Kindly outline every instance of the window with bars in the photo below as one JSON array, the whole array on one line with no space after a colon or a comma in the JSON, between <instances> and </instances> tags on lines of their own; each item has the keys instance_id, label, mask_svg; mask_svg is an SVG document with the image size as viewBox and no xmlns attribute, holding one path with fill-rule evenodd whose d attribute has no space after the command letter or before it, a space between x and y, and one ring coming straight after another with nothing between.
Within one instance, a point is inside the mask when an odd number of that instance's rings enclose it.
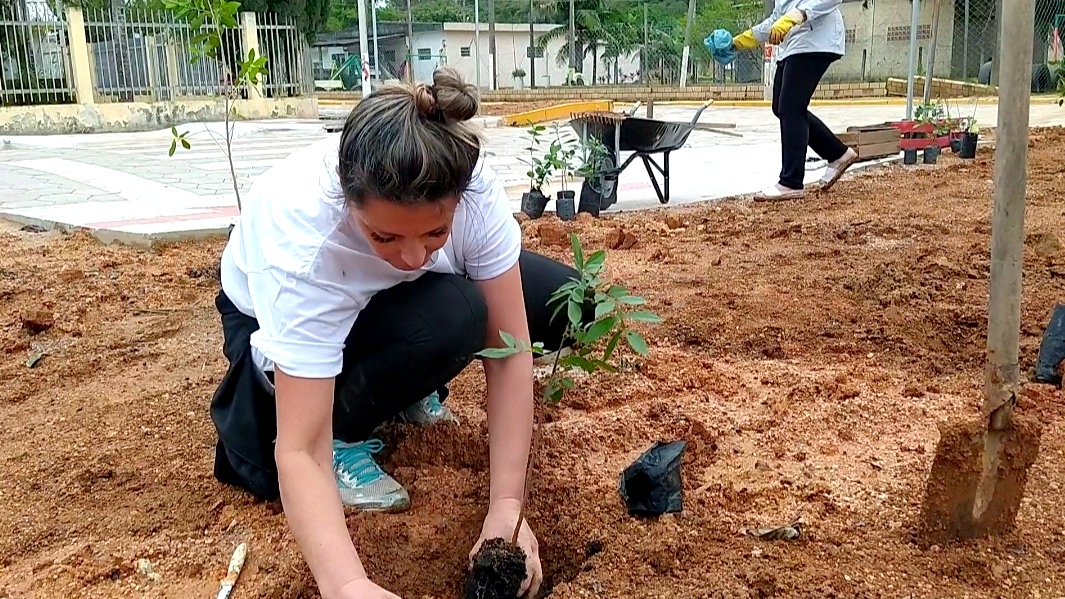
<instances>
[{"instance_id":1,"label":"window with bars","mask_svg":"<svg viewBox=\"0 0 1065 599\"><path fill-rule=\"evenodd\" d=\"M896 26L887 28L887 41L909 41L910 37L910 26ZM931 39L932 30L931 25L922 25L918 27L917 36L918 40L927 40Z\"/></svg>"},{"instance_id":2,"label":"window with bars","mask_svg":"<svg viewBox=\"0 0 1065 599\"><path fill-rule=\"evenodd\" d=\"M856 42L856 29L847 29L845 32L845 42L848 44L852 44Z\"/></svg>"},{"instance_id":3,"label":"window with bars","mask_svg":"<svg viewBox=\"0 0 1065 599\"><path fill-rule=\"evenodd\" d=\"M471 48L470 46L460 47L460 55L463 57L470 57L471 55Z\"/></svg>"},{"instance_id":4,"label":"window with bars","mask_svg":"<svg viewBox=\"0 0 1065 599\"><path fill-rule=\"evenodd\" d=\"M543 58L545 55L544 49L536 48L535 51L535 58ZM526 56L528 58L532 58L533 56L534 49L531 45L527 47Z\"/></svg>"},{"instance_id":5,"label":"window with bars","mask_svg":"<svg viewBox=\"0 0 1065 599\"><path fill-rule=\"evenodd\" d=\"M430 48L418 48L417 52L418 60L422 61L426 61L431 60L432 56L432 52Z\"/></svg>"}]
</instances>

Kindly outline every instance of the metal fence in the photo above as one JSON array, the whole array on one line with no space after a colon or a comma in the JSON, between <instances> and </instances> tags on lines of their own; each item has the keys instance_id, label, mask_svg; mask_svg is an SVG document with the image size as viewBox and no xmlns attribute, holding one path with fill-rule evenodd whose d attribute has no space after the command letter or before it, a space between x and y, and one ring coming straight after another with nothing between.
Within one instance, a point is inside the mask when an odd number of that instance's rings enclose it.
<instances>
[{"instance_id":1,"label":"metal fence","mask_svg":"<svg viewBox=\"0 0 1065 599\"><path fill-rule=\"evenodd\" d=\"M237 63L248 55L243 19L236 28L222 31L221 60L196 55L191 46L193 37L205 29L195 30L168 11L146 9L127 5L121 12L99 7L83 9L84 33L89 63L89 74L96 102L164 101L192 97L214 97L223 92L224 84L237 75ZM60 2L30 2L0 5L0 105L26 105L56 103L73 103L77 101L72 73L70 40L66 12L56 7ZM304 38L295 23L275 14L256 15L258 52L269 59L261 88L263 97L274 98L300 96L309 92L312 78L306 58Z\"/></svg>"},{"instance_id":2,"label":"metal fence","mask_svg":"<svg viewBox=\"0 0 1065 599\"><path fill-rule=\"evenodd\" d=\"M974 83L991 83L994 76L992 64L997 53L999 30L997 14L1004 0L917 0L916 40L915 48L918 76L924 76L931 65L932 76ZM846 25L847 56L831 68L829 78L840 80L879 80L908 77L914 3L909 0L845 0L841 7ZM1045 85L1061 61L1062 51L1060 29L1065 23L1065 0L1038 0L1032 61L1037 83Z\"/></svg>"},{"instance_id":3,"label":"metal fence","mask_svg":"<svg viewBox=\"0 0 1065 599\"><path fill-rule=\"evenodd\" d=\"M48 4L29 2L6 6L0 5L0 99L0 105L24 105L70 103L75 101L73 84L71 75L69 46L65 21L62 14L57 15Z\"/></svg>"},{"instance_id":4,"label":"metal fence","mask_svg":"<svg viewBox=\"0 0 1065 599\"><path fill-rule=\"evenodd\" d=\"M311 81L307 79L305 44L301 33L296 25L274 13L257 15L258 29L258 42L260 54L267 57L267 73L263 87L264 95L268 97L287 97L303 95L309 89Z\"/></svg>"},{"instance_id":5,"label":"metal fence","mask_svg":"<svg viewBox=\"0 0 1065 599\"><path fill-rule=\"evenodd\" d=\"M184 97L213 96L237 74L239 61L248 56L243 22L221 33L220 59L196 55L190 47L192 38L207 28L194 31L188 24L175 19L169 12L128 9L120 15L112 15L110 11L87 11L85 21L93 65L93 84L98 98L126 101L141 97L164 100L177 96ZM275 14L261 14L256 17L259 54L268 58L263 87L264 97L289 97L303 95L307 89L302 36L296 26Z\"/></svg>"}]
</instances>

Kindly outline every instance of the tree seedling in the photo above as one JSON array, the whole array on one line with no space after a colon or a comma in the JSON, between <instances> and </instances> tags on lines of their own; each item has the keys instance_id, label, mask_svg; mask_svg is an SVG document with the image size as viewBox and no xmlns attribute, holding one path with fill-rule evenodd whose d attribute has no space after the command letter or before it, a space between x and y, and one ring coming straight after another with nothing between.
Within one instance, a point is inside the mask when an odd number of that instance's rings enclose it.
<instances>
[{"instance_id":1,"label":"tree seedling","mask_svg":"<svg viewBox=\"0 0 1065 599\"><path fill-rule=\"evenodd\" d=\"M586 257L578 237L571 234L571 247L578 276L561 285L552 295L548 303L555 305L552 320L564 312L567 320L561 345L571 345L571 352L564 356L562 350L555 352L552 366L544 391L544 400L558 405L566 392L576 385L571 377L560 374L560 369L570 370L576 368L590 374L603 370L616 373L617 367L611 362L622 342L638 355L646 356L649 350L646 342L640 333L628 327L631 322L658 323L663 320L657 315L642 308L646 303L644 298L630 294L625 287L604 282L601 277L605 267L606 250L599 250ZM538 356L547 354L543 342L527 343L504 331L499 331L504 347L484 349L476 355L490 359L503 359L525 351ZM588 311L594 313L591 320L586 319Z\"/></svg>"},{"instance_id":2,"label":"tree seedling","mask_svg":"<svg viewBox=\"0 0 1065 599\"><path fill-rule=\"evenodd\" d=\"M230 63L230 58L224 49L222 40L224 33L238 28L237 17L241 7L240 2L225 0L163 0L164 7L173 12L177 18L187 20L194 34L189 41L193 65L206 56L215 60L219 63L219 84L218 93L224 100L224 147L208 128L209 133L226 156L239 212L241 208L241 199L232 154L232 145L235 126L235 118L239 116L234 102L250 87L258 85L262 76L266 74L267 57L257 56L254 50L249 51L247 58L241 58L234 63L237 70L235 78ZM171 127L172 138L168 155L173 156L179 145L186 150L192 148L185 132L179 133L176 127Z\"/></svg>"},{"instance_id":3,"label":"tree seedling","mask_svg":"<svg viewBox=\"0 0 1065 599\"><path fill-rule=\"evenodd\" d=\"M576 384L563 370L579 369L590 374L600 371L617 372L614 360L624 345L639 355L647 355L649 351L645 338L627 325L634 322L657 323L663 321L659 316L643 308L646 302L643 298L632 294L624 287L604 281L602 277L606 259L606 250L599 250L586 257L578 237L571 234L571 243L574 265L579 274L559 287L550 298L549 304L555 306L552 319L564 316L566 323L559 350L555 352L551 369L543 395L545 401L557 405ZM523 554L516 544L526 508L529 485L534 467L539 437L535 429L518 518L509 546L501 539L488 539L474 557L474 565L467 583L467 599L515 595L525 574ZM536 355L547 354L543 342L528 343L505 331L499 332L503 346L483 349L477 355L486 359L503 359L526 352ZM571 347L571 352L564 356L561 347Z\"/></svg>"}]
</instances>

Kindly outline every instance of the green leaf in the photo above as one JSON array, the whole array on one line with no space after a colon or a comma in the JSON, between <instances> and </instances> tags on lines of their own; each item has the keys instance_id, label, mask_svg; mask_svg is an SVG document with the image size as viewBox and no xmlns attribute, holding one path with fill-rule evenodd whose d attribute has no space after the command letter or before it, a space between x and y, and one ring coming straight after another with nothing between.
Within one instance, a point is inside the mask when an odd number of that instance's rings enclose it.
<instances>
[{"instance_id":1,"label":"green leaf","mask_svg":"<svg viewBox=\"0 0 1065 599\"><path fill-rule=\"evenodd\" d=\"M582 319L582 308L581 304L569 301L567 310L569 321L576 327L580 326Z\"/></svg>"},{"instance_id":2,"label":"green leaf","mask_svg":"<svg viewBox=\"0 0 1065 599\"><path fill-rule=\"evenodd\" d=\"M499 335L501 339L506 345L508 347L512 348L516 348L522 346L518 339L511 334L503 330L499 330Z\"/></svg>"},{"instance_id":3,"label":"green leaf","mask_svg":"<svg viewBox=\"0 0 1065 599\"><path fill-rule=\"evenodd\" d=\"M634 311L625 315L626 319L640 322L655 323L660 323L664 320L656 314L646 311Z\"/></svg>"},{"instance_id":4,"label":"green leaf","mask_svg":"<svg viewBox=\"0 0 1065 599\"><path fill-rule=\"evenodd\" d=\"M641 305L646 303L642 297L629 295L624 295L616 299L620 303L628 305Z\"/></svg>"},{"instance_id":5,"label":"green leaf","mask_svg":"<svg viewBox=\"0 0 1065 599\"><path fill-rule=\"evenodd\" d=\"M595 272L597 273L605 266L606 254L605 250L598 250L591 255L585 263L585 266L583 270Z\"/></svg>"},{"instance_id":6,"label":"green leaf","mask_svg":"<svg viewBox=\"0 0 1065 599\"><path fill-rule=\"evenodd\" d=\"M554 404L558 404L564 396L565 390L556 379L550 379L544 390L544 396L546 400Z\"/></svg>"},{"instance_id":7,"label":"green leaf","mask_svg":"<svg viewBox=\"0 0 1065 599\"><path fill-rule=\"evenodd\" d=\"M596 359L591 361L599 368L608 372L613 373L617 373L617 368L611 364L603 360Z\"/></svg>"},{"instance_id":8,"label":"green leaf","mask_svg":"<svg viewBox=\"0 0 1065 599\"><path fill-rule=\"evenodd\" d=\"M617 316L613 316L596 321L590 326L583 341L588 344L593 343L601 338L611 331L617 324L619 320Z\"/></svg>"},{"instance_id":9,"label":"green leaf","mask_svg":"<svg viewBox=\"0 0 1065 599\"><path fill-rule=\"evenodd\" d=\"M596 370L596 365L590 360L581 356L572 354L559 361L565 360L565 365L569 367L577 367L588 373L594 373Z\"/></svg>"},{"instance_id":10,"label":"green leaf","mask_svg":"<svg viewBox=\"0 0 1065 599\"><path fill-rule=\"evenodd\" d=\"M636 353L645 356L650 352L646 342L640 334L635 331L626 331L625 337L628 344Z\"/></svg>"},{"instance_id":11,"label":"green leaf","mask_svg":"<svg viewBox=\"0 0 1065 599\"><path fill-rule=\"evenodd\" d=\"M518 348L487 348L475 354L477 356L489 359L504 359L523 352Z\"/></svg>"},{"instance_id":12,"label":"green leaf","mask_svg":"<svg viewBox=\"0 0 1065 599\"><path fill-rule=\"evenodd\" d=\"M191 148L191 144L183 137L181 137L180 140L182 147L186 150L192 149Z\"/></svg>"},{"instance_id":13,"label":"green leaf","mask_svg":"<svg viewBox=\"0 0 1065 599\"><path fill-rule=\"evenodd\" d=\"M177 146L177 141L175 138L171 143L168 153L168 155L172 157L175 154Z\"/></svg>"},{"instance_id":14,"label":"green leaf","mask_svg":"<svg viewBox=\"0 0 1065 599\"><path fill-rule=\"evenodd\" d=\"M607 292L609 296L615 298L619 298L628 295L628 290L620 286L614 285Z\"/></svg>"},{"instance_id":15,"label":"green leaf","mask_svg":"<svg viewBox=\"0 0 1065 599\"><path fill-rule=\"evenodd\" d=\"M584 259L581 244L577 235L571 233L570 238L572 251L574 258L575 266L578 271L583 270L584 266Z\"/></svg>"},{"instance_id":16,"label":"green leaf","mask_svg":"<svg viewBox=\"0 0 1065 599\"><path fill-rule=\"evenodd\" d=\"M623 331L620 330L616 331L608 342L604 352L604 360L609 361L613 355L622 335Z\"/></svg>"},{"instance_id":17,"label":"green leaf","mask_svg":"<svg viewBox=\"0 0 1065 599\"><path fill-rule=\"evenodd\" d=\"M616 308L616 302L608 300L598 304L595 310L595 317L597 320L608 314L612 313Z\"/></svg>"}]
</instances>

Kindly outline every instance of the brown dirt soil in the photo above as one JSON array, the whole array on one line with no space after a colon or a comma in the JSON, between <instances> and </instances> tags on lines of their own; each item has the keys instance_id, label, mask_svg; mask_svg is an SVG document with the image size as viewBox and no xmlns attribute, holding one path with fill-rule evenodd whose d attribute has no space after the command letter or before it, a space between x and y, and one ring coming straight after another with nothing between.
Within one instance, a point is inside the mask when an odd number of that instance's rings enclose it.
<instances>
[{"instance_id":1,"label":"brown dirt soil","mask_svg":"<svg viewBox=\"0 0 1065 599\"><path fill-rule=\"evenodd\" d=\"M924 548L912 538L941 422L970 417L980 408L985 329L992 172L991 154L963 163L945 155L937 167L884 168L843 181L830 194L776 206L736 201L563 224L550 218L523 224L527 246L568 260L564 233L578 230L590 250L610 244L609 275L645 297L666 322L646 329L653 353L616 373L583 380L561 408L543 409L543 443L529 508L553 597L789 598L798 597L1065 597L1065 518L1060 497L1065 483L1065 393L1047 386L1027 385L1019 409L1044 423L1040 455L1031 470L1015 531L997 538ZM211 475L214 436L207 405L225 366L214 300L220 240L142 250L101 246L84 235L30 234L10 228L0 234L0 375L5 382L0 407L0 597L205 597L214 593L236 543L248 542L250 557L234 597L315 597L316 589L278 510L218 484ZM460 597L468 551L479 530L487 495L487 451L480 368L473 365L453 386L453 403L463 425L392 432L387 467L411 490L413 508L400 515L352 515L347 522L372 577L407 599ZM1065 254L1054 240L1065 232L1065 130L1036 131L1032 143L1022 324L1022 367L1031 369L1051 306L1065 298ZM628 517L616 487L622 470L656 440L687 440L683 463L685 510L654 521ZM800 516L806 524L798 541L760 541L743 530L791 523Z\"/></svg>"}]
</instances>

